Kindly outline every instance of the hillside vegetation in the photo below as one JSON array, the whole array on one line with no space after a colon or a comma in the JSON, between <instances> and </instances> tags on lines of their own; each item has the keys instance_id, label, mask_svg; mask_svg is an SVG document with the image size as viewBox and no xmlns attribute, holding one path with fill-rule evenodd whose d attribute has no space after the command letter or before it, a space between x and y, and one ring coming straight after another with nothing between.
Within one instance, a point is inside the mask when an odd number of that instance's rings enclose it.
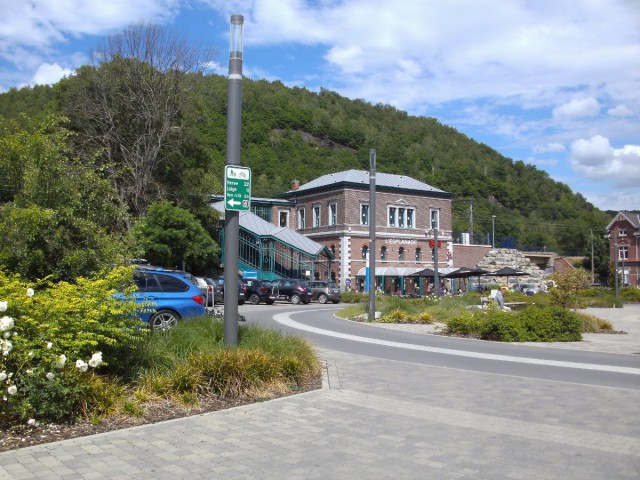
<instances>
[{"instance_id":1,"label":"hillside vegetation","mask_svg":"<svg viewBox=\"0 0 640 480\"><path fill-rule=\"evenodd\" d=\"M289 88L278 82L244 80L243 84L242 143L242 163L253 170L253 196L270 197L288 190L292 179L305 183L323 174L349 169L369 169L369 149L376 148L378 171L407 175L454 194L454 238L470 230L469 211L472 202L474 239L478 243L487 243L493 214L501 220L495 223L496 244L524 249L545 249L563 254L590 255L592 230L595 238L596 257L605 266L607 248L601 234L610 218L564 184L552 180L547 173L521 161L506 158L488 146L477 142L432 118L411 116L388 105L373 105L362 100L351 100L327 90L312 92L303 88ZM158 200L169 199L189 209L206 223L204 212L207 193L221 193L226 147L227 79L216 75L186 74L188 91L182 92L188 100L171 122L176 135L169 136L152 158L161 160L148 172L149 182L134 200L127 201L125 206L134 217L143 214L148 205ZM75 153L86 162L112 175L121 156L118 150L96 141L103 134L90 122L91 111L80 111L78 104L87 100L82 90L102 76L113 75L114 63L108 63L98 68L84 67L75 76L52 87L23 88L0 95L0 113L6 122L24 113L33 119L47 112L64 115L69 121L63 125L74 133L71 139ZM136 106L123 104L112 107L125 113ZM3 201L12 200L5 188Z\"/></svg>"}]
</instances>

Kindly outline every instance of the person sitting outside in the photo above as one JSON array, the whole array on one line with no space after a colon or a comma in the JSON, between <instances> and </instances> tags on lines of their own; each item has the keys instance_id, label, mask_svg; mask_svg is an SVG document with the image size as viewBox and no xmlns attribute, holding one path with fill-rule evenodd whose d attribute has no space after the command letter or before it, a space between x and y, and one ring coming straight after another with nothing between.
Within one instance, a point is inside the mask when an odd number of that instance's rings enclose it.
<instances>
[{"instance_id":1,"label":"person sitting outside","mask_svg":"<svg viewBox=\"0 0 640 480\"><path fill-rule=\"evenodd\" d=\"M499 309L502 311L510 311L512 310L508 307L504 305L505 301L504 295L507 291L508 290L506 286L502 286L498 291L495 296L495 300L497 304Z\"/></svg>"}]
</instances>

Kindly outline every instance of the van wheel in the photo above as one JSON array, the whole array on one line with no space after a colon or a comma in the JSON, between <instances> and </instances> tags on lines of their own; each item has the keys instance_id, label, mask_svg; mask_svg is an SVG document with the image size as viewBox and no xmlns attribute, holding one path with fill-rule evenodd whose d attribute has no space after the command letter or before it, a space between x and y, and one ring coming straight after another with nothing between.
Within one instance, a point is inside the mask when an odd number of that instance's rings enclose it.
<instances>
[{"instance_id":1,"label":"van wheel","mask_svg":"<svg viewBox=\"0 0 640 480\"><path fill-rule=\"evenodd\" d=\"M319 303L324 304L326 304L328 301L328 296L325 294L320 294L318 298Z\"/></svg>"}]
</instances>

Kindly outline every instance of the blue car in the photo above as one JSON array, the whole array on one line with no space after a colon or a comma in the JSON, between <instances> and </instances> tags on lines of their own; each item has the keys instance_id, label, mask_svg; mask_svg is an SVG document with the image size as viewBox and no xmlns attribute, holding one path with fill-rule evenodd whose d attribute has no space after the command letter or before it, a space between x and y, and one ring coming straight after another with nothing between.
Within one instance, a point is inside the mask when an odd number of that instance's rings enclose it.
<instances>
[{"instance_id":1,"label":"blue car","mask_svg":"<svg viewBox=\"0 0 640 480\"><path fill-rule=\"evenodd\" d=\"M185 272L174 271L151 268L138 267L134 274L134 280L139 290L132 295L138 303L150 303L152 307L143 309L139 314L141 319L153 329L168 329L175 325L179 319L200 316L204 316L206 312L204 304L205 300L200 289L189 280Z\"/></svg>"}]
</instances>

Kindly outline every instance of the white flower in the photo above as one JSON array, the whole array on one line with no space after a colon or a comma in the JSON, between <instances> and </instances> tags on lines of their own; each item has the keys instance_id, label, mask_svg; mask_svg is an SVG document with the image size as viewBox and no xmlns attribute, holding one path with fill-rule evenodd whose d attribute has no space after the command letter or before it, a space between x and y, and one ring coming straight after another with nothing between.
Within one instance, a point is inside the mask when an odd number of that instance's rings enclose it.
<instances>
[{"instance_id":1,"label":"white flower","mask_svg":"<svg viewBox=\"0 0 640 480\"><path fill-rule=\"evenodd\" d=\"M8 306L8 302L6 301L0 301L0 312L5 312L7 310Z\"/></svg>"},{"instance_id":2,"label":"white flower","mask_svg":"<svg viewBox=\"0 0 640 480\"><path fill-rule=\"evenodd\" d=\"M55 378L55 374L51 372L49 372L46 374L46 378L49 380L53 380Z\"/></svg>"},{"instance_id":3,"label":"white flower","mask_svg":"<svg viewBox=\"0 0 640 480\"><path fill-rule=\"evenodd\" d=\"M7 389L7 393L10 395L15 395L17 392L17 388L14 384Z\"/></svg>"},{"instance_id":4,"label":"white flower","mask_svg":"<svg viewBox=\"0 0 640 480\"><path fill-rule=\"evenodd\" d=\"M0 382L1 382L7 379L8 377L5 371L1 371L3 372L0 372Z\"/></svg>"},{"instance_id":5,"label":"white flower","mask_svg":"<svg viewBox=\"0 0 640 480\"><path fill-rule=\"evenodd\" d=\"M33 289L32 288L28 288L26 292L27 297L33 297L35 293Z\"/></svg>"},{"instance_id":6,"label":"white flower","mask_svg":"<svg viewBox=\"0 0 640 480\"><path fill-rule=\"evenodd\" d=\"M65 365L67 358L64 354L62 354L58 356L54 363L54 366L58 368L63 368Z\"/></svg>"},{"instance_id":7,"label":"white flower","mask_svg":"<svg viewBox=\"0 0 640 480\"><path fill-rule=\"evenodd\" d=\"M12 343L10 340L5 340L0 343L2 343L2 347L3 355L8 355L8 354L12 349L13 348Z\"/></svg>"},{"instance_id":8,"label":"white flower","mask_svg":"<svg viewBox=\"0 0 640 480\"><path fill-rule=\"evenodd\" d=\"M28 369L27 368L26 373L29 375L33 374L33 369Z\"/></svg>"},{"instance_id":9,"label":"white flower","mask_svg":"<svg viewBox=\"0 0 640 480\"><path fill-rule=\"evenodd\" d=\"M7 339L12 337L12 336L11 332L7 332L9 331L3 333L3 338ZM15 332L14 333L15 335Z\"/></svg>"},{"instance_id":10,"label":"white flower","mask_svg":"<svg viewBox=\"0 0 640 480\"><path fill-rule=\"evenodd\" d=\"M33 418L28 420L27 424L33 426L37 426L38 424L38 422L34 419Z\"/></svg>"},{"instance_id":11,"label":"white flower","mask_svg":"<svg viewBox=\"0 0 640 480\"><path fill-rule=\"evenodd\" d=\"M103 360L102 359L102 353L100 352L96 352L98 353L94 353L88 363L91 367L95 368L101 364Z\"/></svg>"},{"instance_id":12,"label":"white flower","mask_svg":"<svg viewBox=\"0 0 640 480\"><path fill-rule=\"evenodd\" d=\"M46 348L49 349L51 349L53 344L52 342L47 342Z\"/></svg>"},{"instance_id":13,"label":"white flower","mask_svg":"<svg viewBox=\"0 0 640 480\"><path fill-rule=\"evenodd\" d=\"M11 330L14 326L14 321L12 317L5 316L0 319L0 331L6 331Z\"/></svg>"},{"instance_id":14,"label":"white flower","mask_svg":"<svg viewBox=\"0 0 640 480\"><path fill-rule=\"evenodd\" d=\"M77 368L82 371L87 371L88 367L88 364L84 362L85 361L78 359L75 364L76 368Z\"/></svg>"}]
</instances>

